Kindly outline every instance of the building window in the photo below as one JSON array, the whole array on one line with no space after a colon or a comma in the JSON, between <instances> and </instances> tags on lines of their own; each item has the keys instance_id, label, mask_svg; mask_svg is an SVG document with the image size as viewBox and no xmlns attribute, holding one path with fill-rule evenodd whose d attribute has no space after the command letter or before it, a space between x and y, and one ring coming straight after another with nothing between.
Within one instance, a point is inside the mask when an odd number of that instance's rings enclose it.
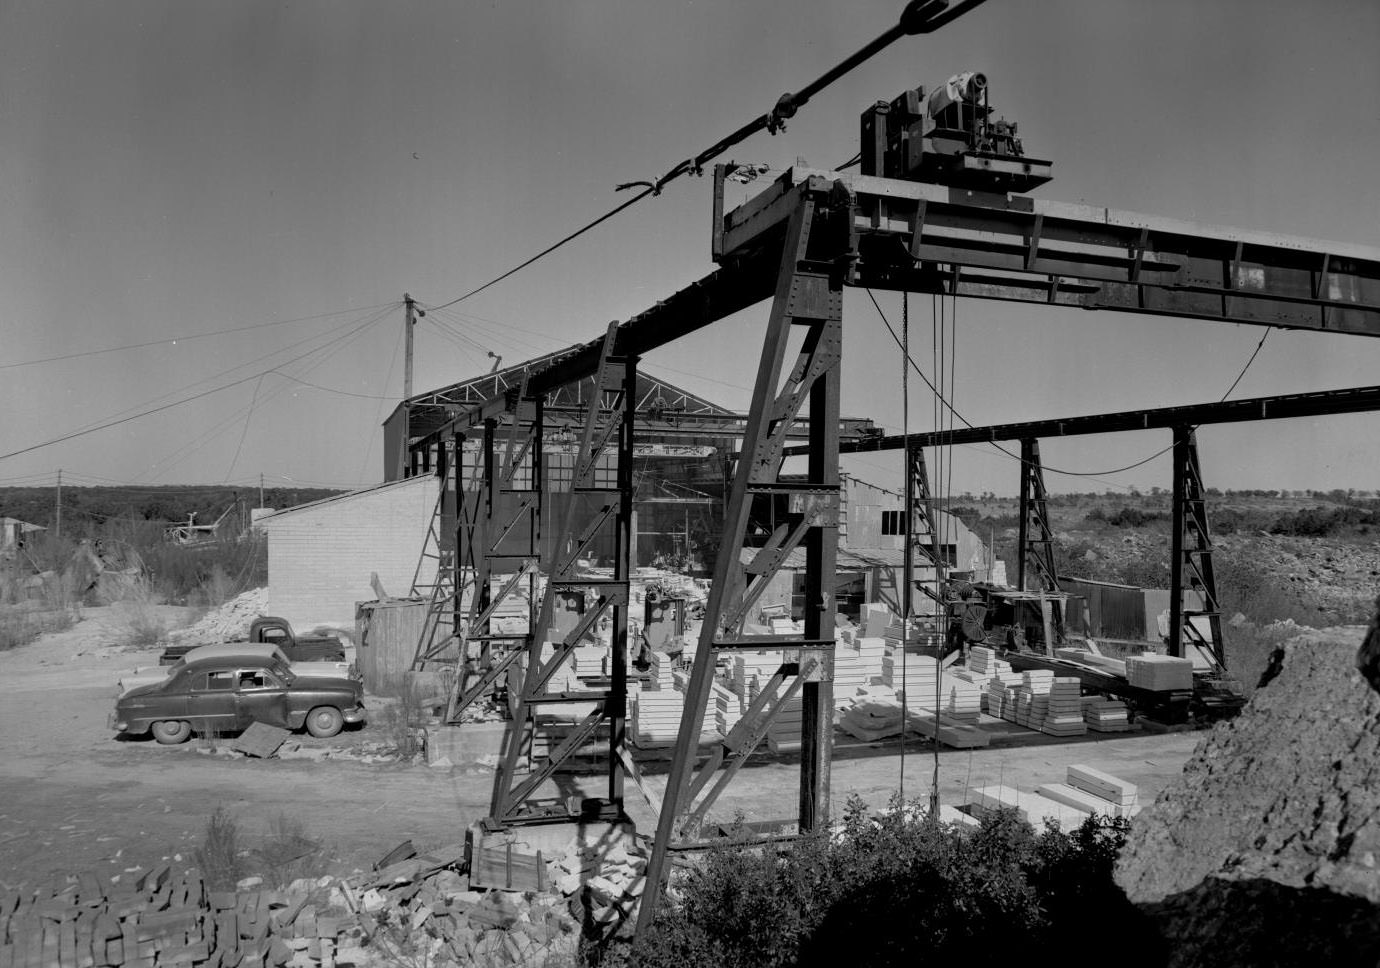
<instances>
[{"instance_id":1,"label":"building window","mask_svg":"<svg viewBox=\"0 0 1380 968\"><path fill-rule=\"evenodd\" d=\"M882 510L882 528L881 532L883 536L902 536L905 532L904 510Z\"/></svg>"}]
</instances>

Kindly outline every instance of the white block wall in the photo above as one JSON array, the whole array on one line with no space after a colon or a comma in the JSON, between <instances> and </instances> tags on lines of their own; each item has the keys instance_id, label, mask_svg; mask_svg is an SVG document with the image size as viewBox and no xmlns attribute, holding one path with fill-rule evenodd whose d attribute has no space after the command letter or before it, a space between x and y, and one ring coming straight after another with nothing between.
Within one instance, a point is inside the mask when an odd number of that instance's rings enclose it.
<instances>
[{"instance_id":1,"label":"white block wall","mask_svg":"<svg viewBox=\"0 0 1380 968\"><path fill-rule=\"evenodd\" d=\"M371 573L376 571L387 594L400 598L408 594L435 507L439 483L433 475L424 475L280 512L257 523L268 534L268 613L287 618L298 630L321 624L353 626L356 602L376 599L370 584ZM424 575L423 582L430 582L433 575Z\"/></svg>"}]
</instances>

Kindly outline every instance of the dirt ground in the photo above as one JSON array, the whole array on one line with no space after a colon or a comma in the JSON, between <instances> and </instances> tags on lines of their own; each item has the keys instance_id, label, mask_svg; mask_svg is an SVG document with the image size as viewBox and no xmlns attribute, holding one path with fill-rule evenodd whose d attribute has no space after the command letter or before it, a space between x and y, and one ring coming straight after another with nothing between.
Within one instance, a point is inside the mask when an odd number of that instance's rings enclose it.
<instances>
[{"instance_id":1,"label":"dirt ground","mask_svg":"<svg viewBox=\"0 0 1380 968\"><path fill-rule=\"evenodd\" d=\"M459 842L467 826L487 813L493 773L482 769L437 770L424 765L354 758L259 760L215 754L204 740L167 748L150 741L121 741L106 727L120 672L156 664L156 652L129 653L116 650L122 617L117 608L89 608L75 627L0 656L0 889L34 884L62 871L92 870L108 876L167 862L192 866L209 817L217 807L227 808L249 840L266 837L275 818L287 817L327 847L329 873L366 869L405 838L422 847ZM1179 772L1203 734L1177 733L1162 735L1127 734L1094 741L996 747L973 752L946 751L939 758L942 802L960 804L966 785L999 782L1031 791L1040 782L1061 781L1067 764L1084 762L1140 784L1142 803L1149 803ZM906 796L928 796L933 765L931 752L912 739L903 759L896 745L841 748L832 769L832 804L837 811L852 792L882 807L903 780ZM795 815L797 767L771 761L743 769L715 810L726 819L740 811L751 820ZM377 700L372 700L370 724L326 741L295 735L303 750L368 751L389 740ZM654 817L631 784L627 808L641 831L651 832ZM187 619L182 610L167 608L168 620ZM598 778L589 778L588 794L600 795ZM652 775L648 783L660 791L665 777Z\"/></svg>"}]
</instances>

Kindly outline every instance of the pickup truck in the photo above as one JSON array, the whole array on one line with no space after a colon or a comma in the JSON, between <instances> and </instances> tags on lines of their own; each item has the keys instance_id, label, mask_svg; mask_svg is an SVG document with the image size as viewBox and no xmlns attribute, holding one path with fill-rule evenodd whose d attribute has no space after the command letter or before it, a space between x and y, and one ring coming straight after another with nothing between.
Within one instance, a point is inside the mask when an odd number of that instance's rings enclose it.
<instances>
[{"instance_id":1,"label":"pickup truck","mask_svg":"<svg viewBox=\"0 0 1380 968\"><path fill-rule=\"evenodd\" d=\"M345 658L345 647L337 636L301 637L295 635L289 622L284 618L269 616L259 616L252 621L247 638L238 641L277 645L290 662L343 662ZM169 645L159 657L159 665L172 666L195 646L191 645Z\"/></svg>"}]
</instances>

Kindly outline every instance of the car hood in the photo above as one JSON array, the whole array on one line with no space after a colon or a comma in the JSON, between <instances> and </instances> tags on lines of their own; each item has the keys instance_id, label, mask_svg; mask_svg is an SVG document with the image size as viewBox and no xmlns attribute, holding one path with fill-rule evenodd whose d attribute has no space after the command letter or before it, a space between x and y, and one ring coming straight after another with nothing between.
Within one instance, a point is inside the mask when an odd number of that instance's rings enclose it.
<instances>
[{"instance_id":1,"label":"car hood","mask_svg":"<svg viewBox=\"0 0 1380 968\"><path fill-rule=\"evenodd\" d=\"M124 702L128 700L155 694L159 692L161 687L166 680L165 679L158 682L135 686L119 696L119 701Z\"/></svg>"}]
</instances>

